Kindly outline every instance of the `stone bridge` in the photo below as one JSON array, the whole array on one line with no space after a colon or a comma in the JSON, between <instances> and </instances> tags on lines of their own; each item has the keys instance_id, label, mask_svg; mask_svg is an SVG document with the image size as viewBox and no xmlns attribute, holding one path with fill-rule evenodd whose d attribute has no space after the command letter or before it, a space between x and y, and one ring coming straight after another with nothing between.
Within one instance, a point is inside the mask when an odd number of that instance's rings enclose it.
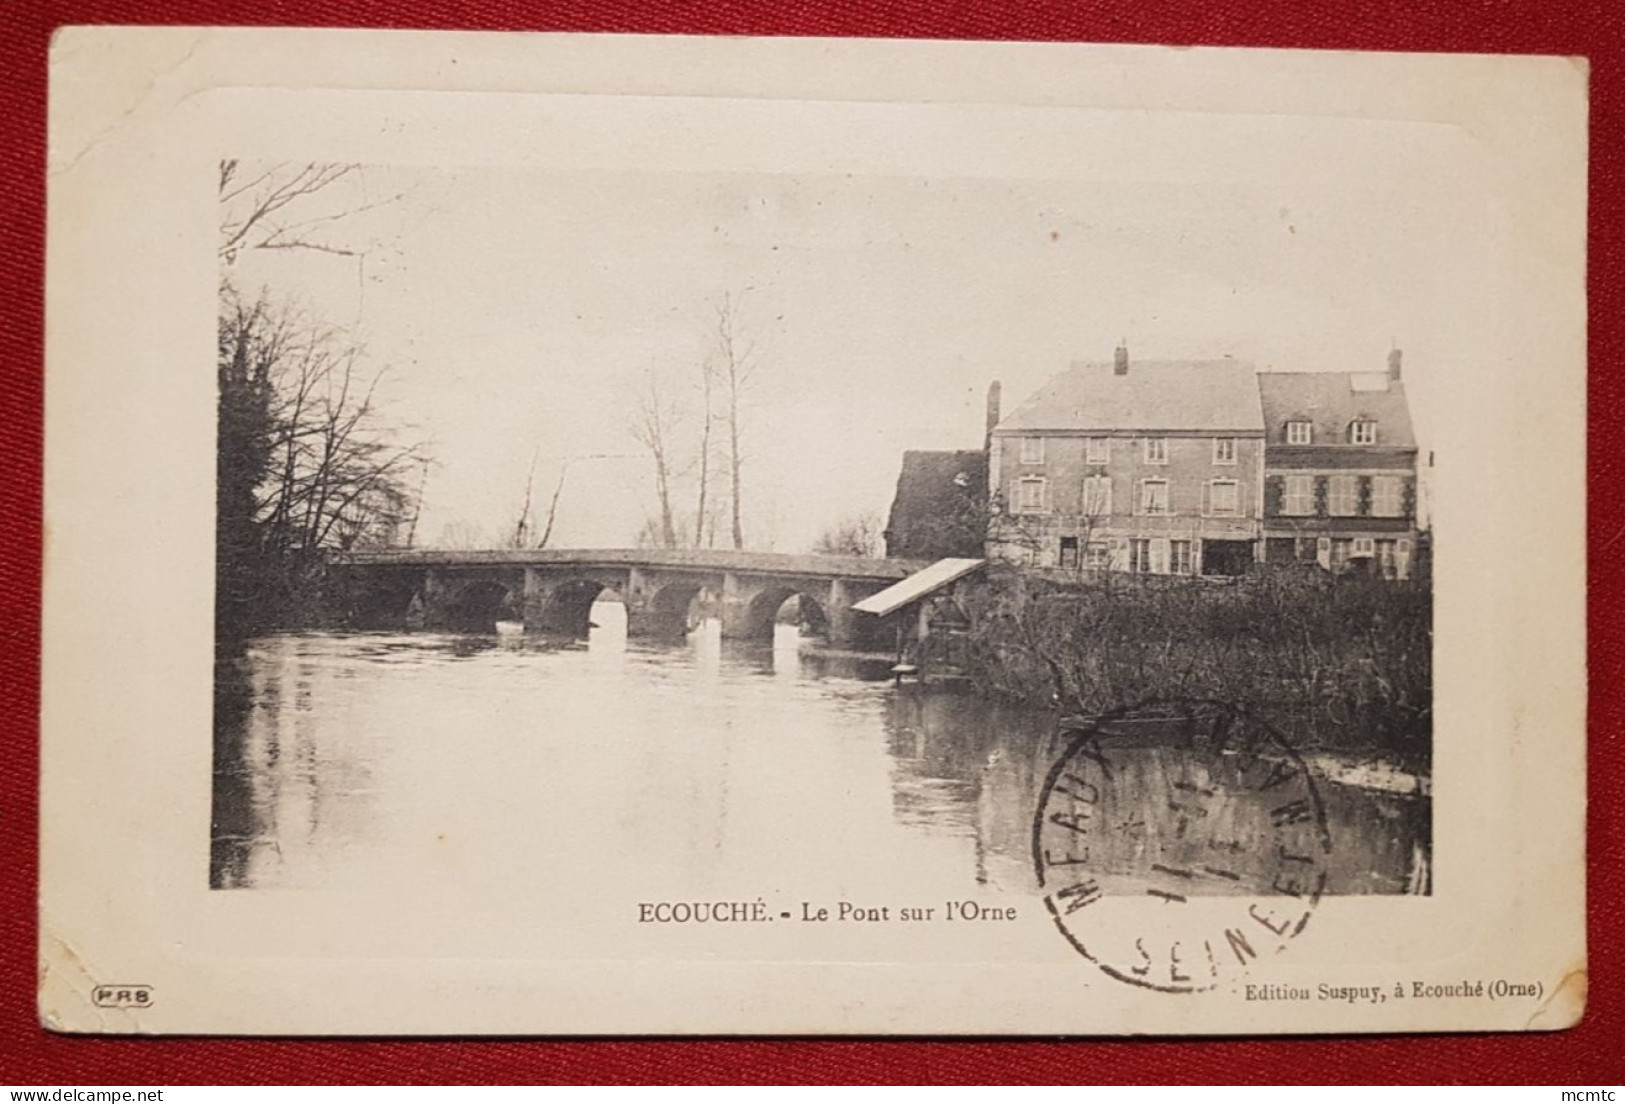
<instances>
[{"instance_id":1,"label":"stone bridge","mask_svg":"<svg viewBox=\"0 0 1625 1104\"><path fill-rule=\"evenodd\" d=\"M549 550L499 551L397 550L333 553L328 556L330 595L340 622L358 628L409 628L491 632L498 620L522 621L527 631L583 636L590 626L590 608L604 590L615 591L626 605L628 635L681 637L695 616L718 616L724 637L771 638L776 614L788 597L800 596L803 620L826 632L831 642L880 644L890 639L892 627L872 615L853 612L852 605L924 566L917 562L853 557L702 550Z\"/></svg>"}]
</instances>

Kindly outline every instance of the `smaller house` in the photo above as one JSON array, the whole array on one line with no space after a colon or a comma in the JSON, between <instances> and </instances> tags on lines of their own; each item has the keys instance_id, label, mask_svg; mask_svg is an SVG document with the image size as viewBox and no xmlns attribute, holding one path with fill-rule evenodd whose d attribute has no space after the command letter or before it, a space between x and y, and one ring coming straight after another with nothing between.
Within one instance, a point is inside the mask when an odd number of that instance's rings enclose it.
<instances>
[{"instance_id":1,"label":"smaller house","mask_svg":"<svg viewBox=\"0 0 1625 1104\"><path fill-rule=\"evenodd\" d=\"M981 450L911 450L904 453L902 466L884 535L887 557L929 560L983 556L988 524L988 453L986 436ZM986 429L989 436L1000 418L1000 382L992 381L987 394Z\"/></svg>"},{"instance_id":2,"label":"smaller house","mask_svg":"<svg viewBox=\"0 0 1625 1104\"><path fill-rule=\"evenodd\" d=\"M909 451L904 453L902 467L884 535L887 557L933 560L951 557L980 557L985 537L985 508L987 489L987 454L981 450Z\"/></svg>"},{"instance_id":3,"label":"smaller house","mask_svg":"<svg viewBox=\"0 0 1625 1104\"><path fill-rule=\"evenodd\" d=\"M1266 372L1258 375L1266 429L1264 538L1266 560L1271 563L1311 563L1335 572L1366 571L1392 578L1408 578L1418 560L1417 447L1403 385L1401 352L1391 351L1387 372Z\"/></svg>"}]
</instances>

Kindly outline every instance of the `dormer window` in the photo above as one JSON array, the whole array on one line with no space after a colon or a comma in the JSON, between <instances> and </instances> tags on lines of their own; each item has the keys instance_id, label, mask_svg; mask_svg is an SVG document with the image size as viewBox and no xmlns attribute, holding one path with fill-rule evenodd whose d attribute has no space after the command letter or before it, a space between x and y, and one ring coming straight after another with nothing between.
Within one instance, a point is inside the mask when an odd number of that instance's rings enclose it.
<instances>
[{"instance_id":1,"label":"dormer window","mask_svg":"<svg viewBox=\"0 0 1625 1104\"><path fill-rule=\"evenodd\" d=\"M1377 425L1375 421L1367 420L1356 420L1350 424L1350 443L1356 445L1375 445L1377 441Z\"/></svg>"},{"instance_id":2,"label":"dormer window","mask_svg":"<svg viewBox=\"0 0 1625 1104\"><path fill-rule=\"evenodd\" d=\"M1286 442L1290 445L1308 445L1312 443L1312 423L1308 421L1299 420L1287 422L1286 427Z\"/></svg>"}]
</instances>

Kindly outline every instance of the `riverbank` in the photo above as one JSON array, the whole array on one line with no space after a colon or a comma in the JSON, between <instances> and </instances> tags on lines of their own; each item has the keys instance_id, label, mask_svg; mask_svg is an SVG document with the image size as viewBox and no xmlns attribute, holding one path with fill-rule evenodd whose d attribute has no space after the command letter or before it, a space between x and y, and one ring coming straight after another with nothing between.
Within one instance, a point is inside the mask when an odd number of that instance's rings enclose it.
<instances>
[{"instance_id":1,"label":"riverbank","mask_svg":"<svg viewBox=\"0 0 1625 1104\"><path fill-rule=\"evenodd\" d=\"M1387 763L1408 774L1426 775L1431 762L1432 597L1427 583L1298 571L1268 571L1223 583L1197 578L1133 576L1111 573L1086 581L1064 581L996 565L960 598L969 619L965 660L966 671L980 692L1087 716L1176 708L1182 703L1201 703L1254 717L1289 735L1296 748Z\"/></svg>"}]
</instances>

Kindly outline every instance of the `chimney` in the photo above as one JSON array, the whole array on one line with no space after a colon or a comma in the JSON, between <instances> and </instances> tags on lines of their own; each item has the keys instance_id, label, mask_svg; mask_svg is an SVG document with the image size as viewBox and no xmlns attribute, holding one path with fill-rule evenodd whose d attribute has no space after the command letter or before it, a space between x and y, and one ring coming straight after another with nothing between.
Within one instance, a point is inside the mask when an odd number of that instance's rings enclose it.
<instances>
[{"instance_id":1,"label":"chimney","mask_svg":"<svg viewBox=\"0 0 1625 1104\"><path fill-rule=\"evenodd\" d=\"M999 380L993 380L989 386L986 398L986 434L984 442L984 451L990 448L991 435L1001 419L1001 384Z\"/></svg>"},{"instance_id":2,"label":"chimney","mask_svg":"<svg viewBox=\"0 0 1625 1104\"><path fill-rule=\"evenodd\" d=\"M1114 363L1114 375L1123 376L1128 373L1128 351L1125 343L1121 343L1115 348Z\"/></svg>"},{"instance_id":3,"label":"chimney","mask_svg":"<svg viewBox=\"0 0 1625 1104\"><path fill-rule=\"evenodd\" d=\"M1388 377L1391 382L1399 382L1402 377L1402 351L1396 347L1391 349L1388 355Z\"/></svg>"}]
</instances>

